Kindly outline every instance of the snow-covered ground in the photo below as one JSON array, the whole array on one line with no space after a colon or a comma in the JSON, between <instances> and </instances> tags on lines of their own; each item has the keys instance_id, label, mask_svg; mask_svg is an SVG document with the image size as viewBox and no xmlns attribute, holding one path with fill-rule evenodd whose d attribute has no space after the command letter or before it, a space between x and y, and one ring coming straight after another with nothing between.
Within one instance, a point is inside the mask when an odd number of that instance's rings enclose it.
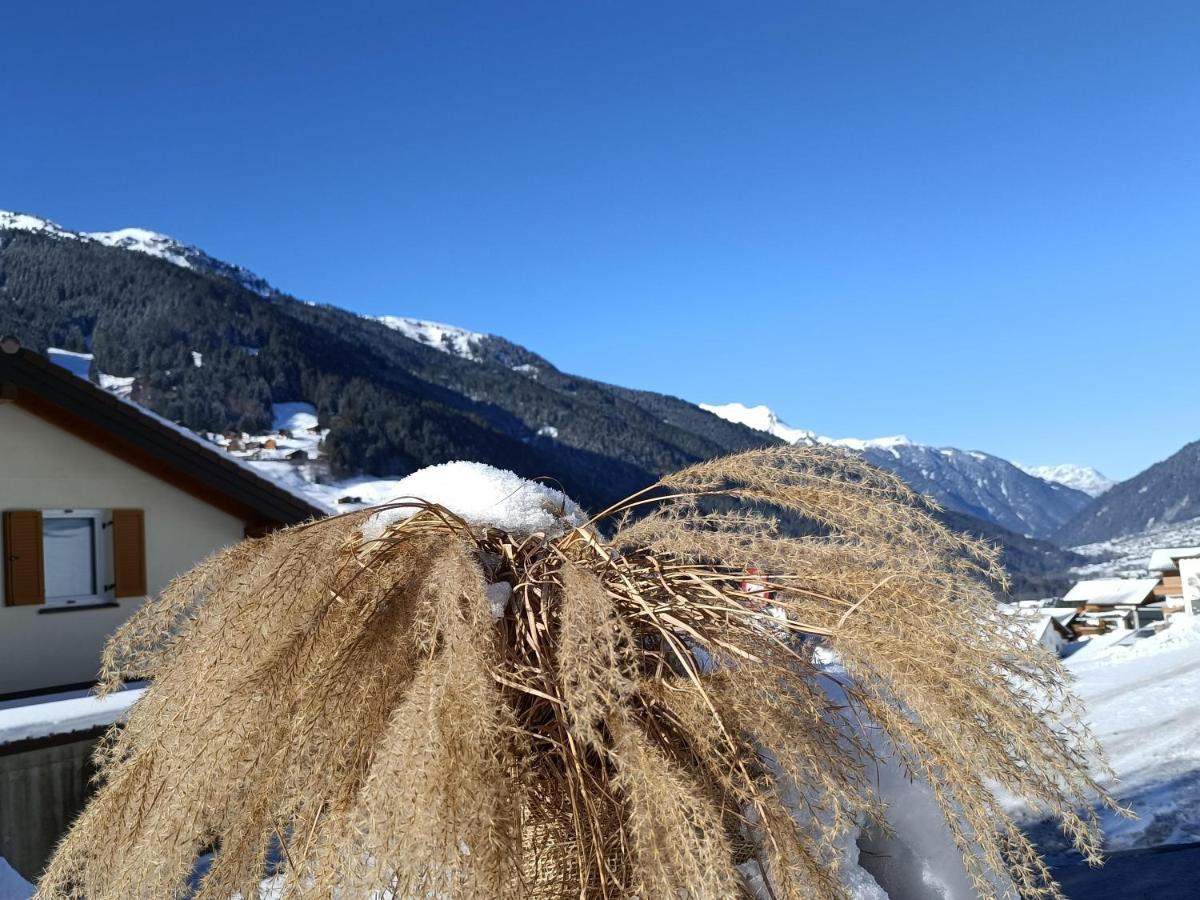
<instances>
[{"instance_id":1,"label":"snow-covered ground","mask_svg":"<svg viewBox=\"0 0 1200 900\"><path fill-rule=\"evenodd\" d=\"M1076 679L1075 689L1087 708L1086 718L1104 748L1117 777L1104 785L1137 814L1137 820L1127 820L1107 811L1102 816L1107 850L1118 851L1200 840L1200 624L1195 620L1175 615L1169 627L1157 633L1120 630L1069 645L1065 664ZM1063 848L1061 837L1054 828L1034 826L1034 834L1046 850L1053 852Z\"/></svg>"},{"instance_id":2,"label":"snow-covered ground","mask_svg":"<svg viewBox=\"0 0 1200 900\"><path fill-rule=\"evenodd\" d=\"M4 858L0 856L0 900L28 900L33 895L34 887L15 870L8 863Z\"/></svg>"}]
</instances>

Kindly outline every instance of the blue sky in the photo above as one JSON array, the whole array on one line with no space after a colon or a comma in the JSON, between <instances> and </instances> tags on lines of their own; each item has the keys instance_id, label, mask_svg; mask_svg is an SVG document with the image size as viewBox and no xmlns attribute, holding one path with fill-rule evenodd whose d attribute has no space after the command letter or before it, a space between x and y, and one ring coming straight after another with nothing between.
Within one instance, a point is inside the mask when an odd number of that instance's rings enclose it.
<instances>
[{"instance_id":1,"label":"blue sky","mask_svg":"<svg viewBox=\"0 0 1200 900\"><path fill-rule=\"evenodd\" d=\"M425 317L503 335L580 374L702 401L768 403L793 425L840 437L905 433L920 441L997 453L1026 463L1080 462L1125 478L1200 436L1194 394L1200 334L1200 10L1196 3L935 3L849 2L442 3L389 4L191 4L22 4L4 9L0 207L38 213L79 231L148 226L250 267L287 291L360 311Z\"/></svg>"}]
</instances>

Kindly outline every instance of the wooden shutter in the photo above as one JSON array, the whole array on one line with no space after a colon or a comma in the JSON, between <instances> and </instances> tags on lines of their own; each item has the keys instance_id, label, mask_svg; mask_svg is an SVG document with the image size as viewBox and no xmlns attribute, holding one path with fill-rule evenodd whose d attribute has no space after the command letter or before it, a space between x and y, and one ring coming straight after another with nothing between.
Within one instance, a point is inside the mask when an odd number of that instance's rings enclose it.
<instances>
[{"instance_id":1,"label":"wooden shutter","mask_svg":"<svg viewBox=\"0 0 1200 900\"><path fill-rule=\"evenodd\" d=\"M36 510L10 510L3 513L5 592L6 605L41 605L45 599L41 512Z\"/></svg>"},{"instance_id":2,"label":"wooden shutter","mask_svg":"<svg viewBox=\"0 0 1200 900\"><path fill-rule=\"evenodd\" d=\"M114 597L142 597L147 593L145 551L144 516L143 510L113 510L113 553Z\"/></svg>"}]
</instances>

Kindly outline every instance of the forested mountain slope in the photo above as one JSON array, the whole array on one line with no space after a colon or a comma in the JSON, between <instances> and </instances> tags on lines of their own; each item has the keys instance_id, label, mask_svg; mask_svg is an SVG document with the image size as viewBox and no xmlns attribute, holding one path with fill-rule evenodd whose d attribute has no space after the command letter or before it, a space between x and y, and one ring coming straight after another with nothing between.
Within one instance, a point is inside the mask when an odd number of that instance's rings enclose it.
<instances>
[{"instance_id":1,"label":"forested mountain slope","mask_svg":"<svg viewBox=\"0 0 1200 900\"><path fill-rule=\"evenodd\" d=\"M16 334L27 347L92 351L99 371L136 378L131 398L197 431L261 431L271 424L271 402L307 400L331 428L325 449L335 474L403 474L425 465L456 458L485 460L525 475L556 478L585 504L604 503L643 486L657 474L715 455L773 443L773 439L710 415L677 398L620 388L562 373L547 361L500 338L483 337L471 359L414 340L383 323L331 306L309 304L275 292L263 296L238 282L143 253L47 233L0 230L0 333Z\"/></svg>"},{"instance_id":2,"label":"forested mountain slope","mask_svg":"<svg viewBox=\"0 0 1200 900\"><path fill-rule=\"evenodd\" d=\"M1118 484L1096 498L1058 531L1054 540L1065 546L1083 545L1135 534L1200 517L1200 440L1186 445L1170 457L1153 465L1132 478Z\"/></svg>"},{"instance_id":3,"label":"forested mountain slope","mask_svg":"<svg viewBox=\"0 0 1200 900\"><path fill-rule=\"evenodd\" d=\"M16 334L26 347L91 351L96 372L133 378L132 399L197 431L257 433L272 425L272 404L303 401L314 405L322 425L330 428L323 451L334 476L399 475L453 458L484 461L530 477L552 478L586 506L597 508L642 487L661 473L721 454L777 443L777 438L713 415L679 398L611 385L564 373L542 357L504 339L411 320L363 317L333 306L308 303L280 293L256 275L162 236L133 230L94 236L73 234L34 217L0 216L0 334ZM1075 557L968 516L947 515L953 525L999 541L1021 591L1039 591L1049 573L1065 571Z\"/></svg>"}]
</instances>

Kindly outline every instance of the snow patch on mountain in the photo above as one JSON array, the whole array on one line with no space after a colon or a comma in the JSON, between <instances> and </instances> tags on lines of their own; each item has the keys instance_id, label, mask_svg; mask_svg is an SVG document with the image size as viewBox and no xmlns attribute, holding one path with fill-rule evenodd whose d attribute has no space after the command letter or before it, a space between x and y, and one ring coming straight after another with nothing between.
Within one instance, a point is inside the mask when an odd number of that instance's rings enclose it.
<instances>
[{"instance_id":1,"label":"snow patch on mountain","mask_svg":"<svg viewBox=\"0 0 1200 900\"><path fill-rule=\"evenodd\" d=\"M454 326L420 319L392 316L377 316L372 318L411 339L446 353L479 362L478 344L488 336Z\"/></svg>"},{"instance_id":2,"label":"snow patch on mountain","mask_svg":"<svg viewBox=\"0 0 1200 900\"><path fill-rule=\"evenodd\" d=\"M194 267L183 246L168 236L141 228L127 228L114 231L85 233L87 237L107 246L131 250L160 258L179 266L190 269Z\"/></svg>"},{"instance_id":3,"label":"snow patch on mountain","mask_svg":"<svg viewBox=\"0 0 1200 900\"><path fill-rule=\"evenodd\" d=\"M156 257L180 267L226 278L262 296L269 296L274 293L273 287L264 279L243 267L214 258L198 248L178 241L166 235L140 228L127 228L105 232L72 232L44 218L27 214L0 210L0 231L9 230L46 234L59 239L68 239L126 250Z\"/></svg>"},{"instance_id":4,"label":"snow patch on mountain","mask_svg":"<svg viewBox=\"0 0 1200 900\"><path fill-rule=\"evenodd\" d=\"M1108 478L1092 467L1069 464L1028 466L1017 463L1018 467L1029 474L1049 482L1064 485L1083 492L1094 498L1104 493L1114 486L1116 482Z\"/></svg>"}]
</instances>

